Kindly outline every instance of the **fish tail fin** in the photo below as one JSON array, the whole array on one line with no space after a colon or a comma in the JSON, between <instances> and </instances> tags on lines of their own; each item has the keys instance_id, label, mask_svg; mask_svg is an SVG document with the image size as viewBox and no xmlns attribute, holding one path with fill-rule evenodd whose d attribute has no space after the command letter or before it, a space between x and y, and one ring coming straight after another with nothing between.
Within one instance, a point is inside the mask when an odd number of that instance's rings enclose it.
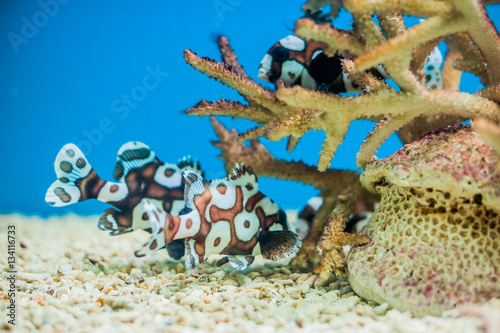
<instances>
[{"instance_id":1,"label":"fish tail fin","mask_svg":"<svg viewBox=\"0 0 500 333\"><path fill-rule=\"evenodd\" d=\"M300 237L292 231L286 230L279 231L268 231L264 233L259 236L259 241L261 249L261 252L264 258L275 261L282 259L287 258L297 253L300 248L302 243Z\"/></svg>"},{"instance_id":2,"label":"fish tail fin","mask_svg":"<svg viewBox=\"0 0 500 333\"><path fill-rule=\"evenodd\" d=\"M69 205L81 201L97 197L99 190L95 188L103 185L104 181L100 179L79 148L73 144L67 144L59 151L55 161L55 171L58 179L50 186L46 194L45 200L49 205L57 207Z\"/></svg>"},{"instance_id":3,"label":"fish tail fin","mask_svg":"<svg viewBox=\"0 0 500 333\"><path fill-rule=\"evenodd\" d=\"M142 257L153 253L162 248L166 246L165 237L165 221L169 214L163 210L159 208L149 200L143 198L142 204L150 222L151 222L151 235L147 242L134 252L136 257Z\"/></svg>"}]
</instances>

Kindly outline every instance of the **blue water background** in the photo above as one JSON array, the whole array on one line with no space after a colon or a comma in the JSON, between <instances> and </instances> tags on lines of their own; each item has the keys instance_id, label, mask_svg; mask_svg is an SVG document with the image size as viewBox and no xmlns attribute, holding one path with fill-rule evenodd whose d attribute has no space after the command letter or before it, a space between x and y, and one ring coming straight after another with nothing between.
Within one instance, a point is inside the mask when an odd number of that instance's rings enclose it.
<instances>
[{"instance_id":1,"label":"blue water background","mask_svg":"<svg viewBox=\"0 0 500 333\"><path fill-rule=\"evenodd\" d=\"M155 150L159 158L166 162L174 162L188 154L200 160L208 178L224 177L223 161L215 157L221 152L209 143L216 138L208 117L188 116L180 112L194 106L199 100L242 99L235 91L212 80L196 71L183 60L183 49L188 48L201 55L220 60L216 39L219 34L227 36L248 74L255 78L259 63L266 52L275 42L293 32L294 22L302 15L301 8L303 1L263 1L233 0L199 1L148 1L141 5L136 1L115 1L49 0L35 1L3 0L0 5L0 172L1 176L0 213L20 212L25 214L58 215L73 212L80 214L100 214L108 205L93 200L62 208L49 207L44 201L45 191L55 179L53 162L57 153L64 144L71 142L81 146L90 162L102 178L111 180L117 152L122 143L133 140L143 141ZM317 192L312 187L275 179L261 178L259 184L261 190L285 208L299 208ZM305 135L293 153L286 153L284 140L277 142L261 140L276 157L288 160L300 160L316 166L324 135L320 130ZM332 164L333 168L355 170L355 154L373 123L359 120L350 129ZM393 134L378 152L377 157L387 157L401 146L401 141ZM253 122L219 117L224 126L241 131L255 126ZM461 91L475 92L482 87L478 79L471 74L464 74ZM490 5L487 10L498 27L500 20L500 5ZM345 13L335 24L342 28L349 27L352 19ZM152 71L161 72L156 80L146 81L149 90L144 90L144 78ZM137 100L128 103L124 100L134 92Z\"/></svg>"}]
</instances>

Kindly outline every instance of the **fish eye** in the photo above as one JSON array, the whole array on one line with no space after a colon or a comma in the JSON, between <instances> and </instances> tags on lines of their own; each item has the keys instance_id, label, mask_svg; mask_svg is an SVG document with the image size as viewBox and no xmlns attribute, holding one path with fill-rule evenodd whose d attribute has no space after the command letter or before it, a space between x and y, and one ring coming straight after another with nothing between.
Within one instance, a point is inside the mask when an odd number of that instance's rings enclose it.
<instances>
[{"instance_id":1,"label":"fish eye","mask_svg":"<svg viewBox=\"0 0 500 333\"><path fill-rule=\"evenodd\" d=\"M288 49L282 46L278 46L273 49L272 49L270 53L273 58L273 62L274 61L281 63L289 59L289 57L290 53Z\"/></svg>"}]
</instances>

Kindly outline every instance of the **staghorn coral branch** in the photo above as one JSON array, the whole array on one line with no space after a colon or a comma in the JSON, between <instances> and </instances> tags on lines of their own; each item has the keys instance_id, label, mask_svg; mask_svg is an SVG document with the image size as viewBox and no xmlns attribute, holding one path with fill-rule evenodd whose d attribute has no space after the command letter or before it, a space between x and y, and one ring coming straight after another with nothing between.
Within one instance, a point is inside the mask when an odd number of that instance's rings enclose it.
<instances>
[{"instance_id":1,"label":"staghorn coral branch","mask_svg":"<svg viewBox=\"0 0 500 333\"><path fill-rule=\"evenodd\" d=\"M375 92L381 90L387 90L391 89L385 82L374 77L372 73L368 72L359 72L356 68L352 60L345 59L341 61L343 71L348 75L350 80L351 80L356 84L361 87L368 87L368 92Z\"/></svg>"},{"instance_id":2,"label":"staghorn coral branch","mask_svg":"<svg viewBox=\"0 0 500 333\"><path fill-rule=\"evenodd\" d=\"M329 24L317 24L311 19L304 18L297 21L295 27L295 32L300 36L306 39L312 39L319 42L327 43L327 48L323 51L329 56L333 56L340 53L345 50L352 54L357 55L361 54L365 52L365 47L351 32L338 29L333 27Z\"/></svg>"},{"instance_id":3,"label":"staghorn coral branch","mask_svg":"<svg viewBox=\"0 0 500 333\"><path fill-rule=\"evenodd\" d=\"M500 82L496 85L487 87L475 93L474 95L489 99L496 102L500 104Z\"/></svg>"},{"instance_id":4,"label":"staghorn coral branch","mask_svg":"<svg viewBox=\"0 0 500 333\"><path fill-rule=\"evenodd\" d=\"M393 12L379 12L378 17L380 22L380 26L386 38L391 38L402 32L406 29L402 16L397 14Z\"/></svg>"},{"instance_id":5,"label":"staghorn coral branch","mask_svg":"<svg viewBox=\"0 0 500 333\"><path fill-rule=\"evenodd\" d=\"M248 119L260 123L270 122L277 119L268 110L257 105L244 105L239 102L233 101L227 101L222 99L216 102L208 102L203 100L192 108L185 111L187 115L198 115L202 117L206 115L218 115L229 116Z\"/></svg>"},{"instance_id":6,"label":"staghorn coral branch","mask_svg":"<svg viewBox=\"0 0 500 333\"><path fill-rule=\"evenodd\" d=\"M338 147L342 142L345 136L333 136L326 132L324 143L323 141L323 146L320 152L320 158L318 162L318 170L323 171L329 167Z\"/></svg>"},{"instance_id":7,"label":"staghorn coral branch","mask_svg":"<svg viewBox=\"0 0 500 333\"><path fill-rule=\"evenodd\" d=\"M454 23L449 23L447 19L440 17L432 17L418 24L395 37L388 40L367 53L360 56L354 61L359 70L366 70L379 64L385 64L396 58L398 58L402 55L410 55L414 47L426 42L446 35L461 29L463 25L460 20Z\"/></svg>"},{"instance_id":8,"label":"staghorn coral branch","mask_svg":"<svg viewBox=\"0 0 500 333\"><path fill-rule=\"evenodd\" d=\"M331 193L335 196L339 194L344 188L354 183L359 183L357 172L338 170L328 170L324 172L319 172L315 167L309 166L300 161L298 162L291 162L279 160L272 156L266 148L256 140L252 140L249 148L237 140L238 134L235 130L229 131L212 116L211 121L212 125L220 141L212 143L217 147L223 151L221 157L225 162L226 168L228 172L232 170L235 162L242 162L251 166L255 173L260 176L271 177L284 180L291 180L314 186L317 189ZM367 198L373 197L367 192L363 192Z\"/></svg>"},{"instance_id":9,"label":"staghorn coral branch","mask_svg":"<svg viewBox=\"0 0 500 333\"><path fill-rule=\"evenodd\" d=\"M230 69L244 79L251 80L247 74L244 70L242 66L238 61L233 49L230 45L229 42L225 36L220 36L218 40L218 45L221 53L222 59L224 63L230 66Z\"/></svg>"},{"instance_id":10,"label":"staghorn coral branch","mask_svg":"<svg viewBox=\"0 0 500 333\"><path fill-rule=\"evenodd\" d=\"M300 139L296 137L290 136L288 141L287 144L287 150L288 152L292 152L294 150Z\"/></svg>"},{"instance_id":11,"label":"staghorn coral branch","mask_svg":"<svg viewBox=\"0 0 500 333\"><path fill-rule=\"evenodd\" d=\"M424 90L417 93L402 93L391 90L385 90L374 93L353 98L347 98L304 89L298 86L294 87L278 89L277 94L278 99L298 108L312 108L316 107L324 112L320 123L313 128L338 127L331 121L338 121L344 123L357 119L386 114L399 115L408 115L412 117L416 114L427 113L431 114L440 113L459 115L468 118L482 115L491 119L496 119L500 106L485 98L465 93L449 91L432 91Z\"/></svg>"},{"instance_id":12,"label":"staghorn coral branch","mask_svg":"<svg viewBox=\"0 0 500 333\"><path fill-rule=\"evenodd\" d=\"M238 141L243 142L243 141L256 139L260 137L264 137L267 133L267 130L271 128L276 125L280 121L274 121L276 122L271 122L254 128L242 133L238 136Z\"/></svg>"},{"instance_id":13,"label":"staghorn coral branch","mask_svg":"<svg viewBox=\"0 0 500 333\"><path fill-rule=\"evenodd\" d=\"M492 65L498 61L498 54L500 54L500 40L498 33L488 17L482 3L478 0L466 0L450 2L451 3L419 0L405 3L427 3L420 8L438 8L435 6L454 7L438 12L424 14L430 18L409 29L397 36L388 40L356 59L355 63L362 71L380 64L387 64L392 60L405 58L404 54L418 45L437 38L446 36L450 34L466 30L475 44L480 50L485 63L490 64L486 85L500 81L500 67ZM411 14L410 8L403 6L403 2L393 1L345 0L344 5L354 16L374 11L396 10Z\"/></svg>"},{"instance_id":14,"label":"staghorn coral branch","mask_svg":"<svg viewBox=\"0 0 500 333\"><path fill-rule=\"evenodd\" d=\"M423 67L429 54L433 51L442 40L440 39L435 39L418 46L414 49L410 64L410 69L412 73L417 74Z\"/></svg>"},{"instance_id":15,"label":"staghorn coral branch","mask_svg":"<svg viewBox=\"0 0 500 333\"><path fill-rule=\"evenodd\" d=\"M448 49L445 59L443 63L442 71L443 83L443 89L447 90L451 90L458 91L459 89L462 71L454 68L453 65L455 61L462 58L459 52L454 50Z\"/></svg>"},{"instance_id":16,"label":"staghorn coral branch","mask_svg":"<svg viewBox=\"0 0 500 333\"><path fill-rule=\"evenodd\" d=\"M199 71L231 87L236 90L250 102L258 104L266 108L272 107L273 113L277 115L286 114L290 111L285 105L280 105L280 103L276 103L276 99L273 93L254 82L253 80L241 78L238 74L230 70L229 67L216 61L206 58L199 58L196 54L189 50L185 50L184 55L185 61Z\"/></svg>"},{"instance_id":17,"label":"staghorn coral branch","mask_svg":"<svg viewBox=\"0 0 500 333\"><path fill-rule=\"evenodd\" d=\"M404 144L411 142L416 139L421 137L429 132L446 126L458 124L467 120L467 118L457 116L442 114L424 114L417 117L412 121L408 123L399 130L398 129L398 134Z\"/></svg>"},{"instance_id":18,"label":"staghorn coral branch","mask_svg":"<svg viewBox=\"0 0 500 333\"><path fill-rule=\"evenodd\" d=\"M479 133L487 144L488 144L495 150L497 157L500 157L500 126L484 118L476 118L472 123L474 130ZM497 170L500 171L500 158L497 162L496 167Z\"/></svg>"},{"instance_id":19,"label":"staghorn coral branch","mask_svg":"<svg viewBox=\"0 0 500 333\"><path fill-rule=\"evenodd\" d=\"M330 16L333 18L337 16L339 11L341 7L341 4L343 0L308 0L306 4L304 5L303 5L302 9L304 12L308 9L314 12L321 8L321 7L325 6L329 4L331 5L331 9Z\"/></svg>"},{"instance_id":20,"label":"staghorn coral branch","mask_svg":"<svg viewBox=\"0 0 500 333\"><path fill-rule=\"evenodd\" d=\"M359 150L356 160L358 169L360 168L373 160L375 154L382 143L394 132L400 129L404 125L412 120L407 117L402 116L396 117L392 117L389 115L384 119L376 124L374 129L364 141Z\"/></svg>"},{"instance_id":21,"label":"staghorn coral branch","mask_svg":"<svg viewBox=\"0 0 500 333\"><path fill-rule=\"evenodd\" d=\"M370 49L379 44L383 42L384 38L381 32L380 28L371 18L371 13L353 13L353 17L355 20L358 28L354 30L355 34L357 35L358 39L364 41L368 49Z\"/></svg>"},{"instance_id":22,"label":"staghorn coral branch","mask_svg":"<svg viewBox=\"0 0 500 333\"><path fill-rule=\"evenodd\" d=\"M480 133L484 140L494 149L496 153L500 156L500 126L486 119L482 118L474 119L473 126L474 130Z\"/></svg>"},{"instance_id":23,"label":"staghorn coral branch","mask_svg":"<svg viewBox=\"0 0 500 333\"><path fill-rule=\"evenodd\" d=\"M392 126L376 128L373 137L384 138L390 135L393 131L421 114L446 114L468 118L476 117L480 115L495 120L500 109L499 105L487 99L478 96L449 91L431 91L423 90L416 93L400 93L390 90L385 90L353 98L347 98L304 89L299 87L277 89L277 98L290 105L300 108L317 108L324 111L323 115L308 123L312 128L325 130L326 138L318 165L318 170L324 170L328 167L337 147L341 142L352 120L386 114L390 114L399 121ZM363 160L357 162L359 167L364 166L368 158L364 152L361 156ZM301 127L300 123L289 120L288 127ZM371 151L373 145L366 146L367 151ZM287 132L280 132L283 137Z\"/></svg>"},{"instance_id":24,"label":"staghorn coral branch","mask_svg":"<svg viewBox=\"0 0 500 333\"><path fill-rule=\"evenodd\" d=\"M488 17L485 9L479 0L471 0L467 1L458 1L454 2L456 8L463 16L467 22L467 31L473 41L481 51L481 53L485 63L490 65L488 69L488 80L487 85L500 82L500 67L497 65L500 52L500 38L498 32Z\"/></svg>"},{"instance_id":25,"label":"staghorn coral branch","mask_svg":"<svg viewBox=\"0 0 500 333\"><path fill-rule=\"evenodd\" d=\"M363 13L371 14L371 12L389 11L403 13L414 16L419 16L426 17L440 15L448 15L453 9L452 5L444 1L426 0L414 0L410 1L392 0L345 0L343 4L346 9L350 12Z\"/></svg>"},{"instance_id":26,"label":"staghorn coral branch","mask_svg":"<svg viewBox=\"0 0 500 333\"><path fill-rule=\"evenodd\" d=\"M323 233L328 222L328 219L335 206L336 200L336 196L328 195L323 197L323 204L318 210L312 222L310 231L302 243L301 248L294 259L290 262L290 266L296 269L302 269L313 268L317 266L320 260L320 257L318 251L318 243Z\"/></svg>"},{"instance_id":27,"label":"staghorn coral branch","mask_svg":"<svg viewBox=\"0 0 500 333\"><path fill-rule=\"evenodd\" d=\"M336 276L341 277L345 276L343 261L345 257L342 246L347 245L360 245L368 243L371 240L365 236L350 234L343 232L360 194L360 187L356 185L349 187L339 196L332 213L328 221L328 226L320 243L320 249L321 257L320 264L315 270L324 280L332 271Z\"/></svg>"},{"instance_id":28,"label":"staghorn coral branch","mask_svg":"<svg viewBox=\"0 0 500 333\"><path fill-rule=\"evenodd\" d=\"M484 61L480 51L476 45L472 41L468 34L464 32L459 32L447 37L446 42L450 49L459 53L462 57L455 59L454 68L458 70L470 72L478 76L483 84L488 85L488 75L487 71L488 67Z\"/></svg>"},{"instance_id":29,"label":"staghorn coral branch","mask_svg":"<svg viewBox=\"0 0 500 333\"><path fill-rule=\"evenodd\" d=\"M314 110L306 110L301 114L292 116L282 121L275 122L272 128L268 129L266 133L266 137L270 140L277 141L289 135L291 135L298 138L302 137L304 133L308 131L314 123L317 123L318 117L324 111Z\"/></svg>"}]
</instances>

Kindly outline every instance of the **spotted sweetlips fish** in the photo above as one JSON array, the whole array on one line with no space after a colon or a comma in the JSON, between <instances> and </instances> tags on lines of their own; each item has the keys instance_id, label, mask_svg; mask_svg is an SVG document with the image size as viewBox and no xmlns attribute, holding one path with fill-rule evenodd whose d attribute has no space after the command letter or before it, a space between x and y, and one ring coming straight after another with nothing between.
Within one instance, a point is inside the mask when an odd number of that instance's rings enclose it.
<instances>
[{"instance_id":1,"label":"spotted sweetlips fish","mask_svg":"<svg viewBox=\"0 0 500 333\"><path fill-rule=\"evenodd\" d=\"M343 55L328 56L324 53L327 43L303 39L296 35L289 35L273 45L267 52L259 66L258 78L275 84L279 79L288 87L299 85L304 88L338 94L344 92L351 92L362 93L366 92L364 87L360 87L350 80L348 74L343 71L341 63ZM425 73L426 84L429 89L442 89L442 75L440 70L443 60L440 50L436 47L427 59L423 69ZM369 71L380 80L390 77L381 65Z\"/></svg>"},{"instance_id":2,"label":"spotted sweetlips fish","mask_svg":"<svg viewBox=\"0 0 500 333\"><path fill-rule=\"evenodd\" d=\"M184 158L177 164L163 163L156 157L155 152L142 142L130 142L123 145L119 150L113 176L117 182L106 181L100 178L89 163L79 148L73 144L67 144L58 153L55 163L55 169L58 179L49 187L45 199L48 204L54 206L64 206L90 199L94 199L111 204L114 208L105 209L98 222L98 228L102 230L109 230L111 235L117 235L140 229L149 231L150 223L141 201L144 197L156 204L164 210L173 214L178 214L184 207L184 188L185 182L182 176L183 170L191 170L202 173L199 163L188 158Z\"/></svg>"},{"instance_id":3,"label":"spotted sweetlips fish","mask_svg":"<svg viewBox=\"0 0 500 333\"><path fill-rule=\"evenodd\" d=\"M299 250L301 241L298 235L289 230L285 212L275 203L259 191L256 176L249 166L235 164L235 169L224 179L207 181L197 172L186 169L183 174L186 181L185 200L188 211L178 215L173 215L159 208L147 199L143 200L144 209L148 215L152 231L150 239L139 249L135 252L136 256L143 256L154 252L173 241L184 239L185 245L185 259L187 266L191 268L203 262L212 254L227 255L217 262L218 267L228 262L235 268L242 271L254 261L254 257L261 254L266 259L277 260L291 256Z\"/></svg>"}]
</instances>

